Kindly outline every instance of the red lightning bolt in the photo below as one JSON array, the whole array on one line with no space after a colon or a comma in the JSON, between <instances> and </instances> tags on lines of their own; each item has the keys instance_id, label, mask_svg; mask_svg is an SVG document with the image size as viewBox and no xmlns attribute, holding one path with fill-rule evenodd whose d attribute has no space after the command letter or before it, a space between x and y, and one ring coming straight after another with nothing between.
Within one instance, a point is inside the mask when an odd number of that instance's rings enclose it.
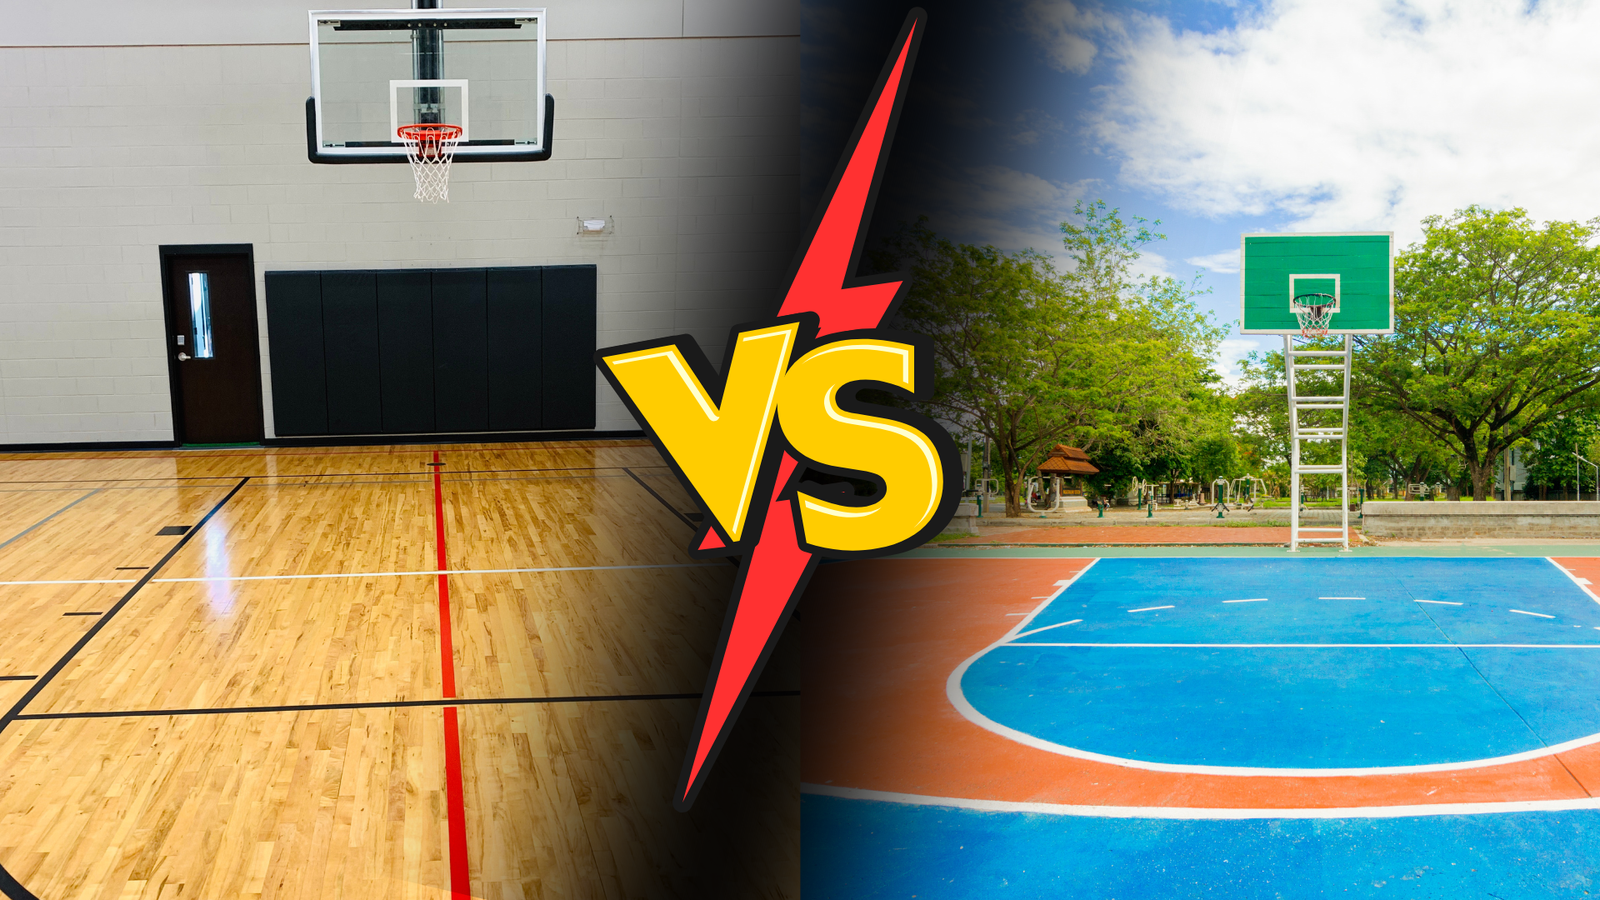
<instances>
[{"instance_id":1,"label":"red lightning bolt","mask_svg":"<svg viewBox=\"0 0 1600 900\"><path fill-rule=\"evenodd\" d=\"M853 261L862 242L876 183L883 172L886 154L924 23L924 12L914 8L907 20L853 141L777 315L813 312L820 318L819 336L879 326L902 284L898 280L850 285ZM675 803L679 810L689 809L748 692L771 651L785 619L817 560L800 548L790 499L779 499L799 465L792 453L784 452L760 537L742 565L721 647L712 665L711 684L701 709ZM700 546L710 550L722 545L709 530Z\"/></svg>"}]
</instances>

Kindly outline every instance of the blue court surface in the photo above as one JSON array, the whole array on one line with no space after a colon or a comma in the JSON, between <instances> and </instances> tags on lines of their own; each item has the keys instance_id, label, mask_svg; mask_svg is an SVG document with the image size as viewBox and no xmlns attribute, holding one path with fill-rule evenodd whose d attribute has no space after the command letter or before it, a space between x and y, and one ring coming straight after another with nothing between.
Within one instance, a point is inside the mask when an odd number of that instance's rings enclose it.
<instances>
[{"instance_id":1,"label":"blue court surface","mask_svg":"<svg viewBox=\"0 0 1600 900\"><path fill-rule=\"evenodd\" d=\"M1384 819L1177 820L1034 815L906 805L810 795L803 796L803 889L808 898L1073 898L1077 900L1161 900L1168 898L1464 898L1555 898L1600 895L1600 810Z\"/></svg>"},{"instance_id":2,"label":"blue court surface","mask_svg":"<svg viewBox=\"0 0 1600 900\"><path fill-rule=\"evenodd\" d=\"M1172 765L1283 768L1375 768L1461 763L1533 752L1600 732L1600 606L1554 563L1538 558L1507 560L1410 559L1243 561L1223 559L1101 560L1026 625L1024 632L974 661L960 682L968 703L994 723L1046 742L1119 759Z\"/></svg>"},{"instance_id":3,"label":"blue court surface","mask_svg":"<svg viewBox=\"0 0 1600 900\"><path fill-rule=\"evenodd\" d=\"M1600 737L1600 605L1581 578L1547 558L1292 557L1288 558L1102 558L1030 613L999 624L990 644L947 673L949 705L970 723L1025 746L1139 772L1295 778L1322 784L1332 778L1468 772L1588 748ZM1140 813L1142 807L1114 813L1009 811L941 801L937 783L912 803L810 790L803 800L804 886L811 897L1441 897L1582 897L1600 889L1600 808L1577 787L1576 807L1447 814L1304 815Z\"/></svg>"}]
</instances>

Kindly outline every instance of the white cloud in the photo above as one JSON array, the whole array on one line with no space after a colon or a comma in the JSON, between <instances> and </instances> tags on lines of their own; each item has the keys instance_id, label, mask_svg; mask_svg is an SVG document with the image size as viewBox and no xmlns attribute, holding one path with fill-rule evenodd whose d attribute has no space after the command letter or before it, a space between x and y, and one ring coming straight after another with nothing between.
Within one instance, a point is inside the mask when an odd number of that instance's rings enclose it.
<instances>
[{"instance_id":1,"label":"white cloud","mask_svg":"<svg viewBox=\"0 0 1600 900\"><path fill-rule=\"evenodd\" d=\"M1140 250L1139 256L1130 267L1130 273L1138 278L1157 277L1175 277L1170 260L1163 255L1145 247Z\"/></svg>"},{"instance_id":2,"label":"white cloud","mask_svg":"<svg viewBox=\"0 0 1600 900\"><path fill-rule=\"evenodd\" d=\"M1289 216L1295 230L1395 230L1401 247L1420 236L1420 219L1475 203L1494 207L1523 206L1540 219L1589 219L1600 211L1600 117L1594 114L1600 77L1600 4L1563 0L1483 0L1469 4L1455 0L1344 0L1276 0L1229 30L1211 34L1177 31L1164 19L1134 13L1115 25L1096 24L1117 73L1087 117L1093 139L1120 162L1120 177L1128 186L1158 191L1184 209L1207 215ZM1056 17L1060 29L1093 25L1075 8ZM1051 52L1060 64L1091 58L1071 55L1063 44Z\"/></svg>"},{"instance_id":3,"label":"white cloud","mask_svg":"<svg viewBox=\"0 0 1600 900\"><path fill-rule=\"evenodd\" d=\"M934 195L948 199L947 205L929 210L930 225L939 235L961 242L993 245L1009 251L1030 247L1046 255L1061 257L1064 253L1059 224L1069 218L1075 203L1085 197L1092 182L1058 182L1002 166L982 166L968 168L952 174Z\"/></svg>"},{"instance_id":4,"label":"white cloud","mask_svg":"<svg viewBox=\"0 0 1600 900\"><path fill-rule=\"evenodd\" d=\"M1065 72L1080 74L1087 72L1098 52L1095 43L1084 34L1095 31L1107 24L1107 20L1066 0L1031 0L1024 9L1023 23L1027 30L1035 36L1045 48L1048 61L1051 66Z\"/></svg>"},{"instance_id":5,"label":"white cloud","mask_svg":"<svg viewBox=\"0 0 1600 900\"><path fill-rule=\"evenodd\" d=\"M1216 370L1228 387L1236 389L1243 386L1243 376L1239 363L1249 352L1268 349L1265 341L1281 341L1277 338L1255 339L1248 337L1234 337L1223 340L1218 344Z\"/></svg>"},{"instance_id":6,"label":"white cloud","mask_svg":"<svg viewBox=\"0 0 1600 900\"><path fill-rule=\"evenodd\" d=\"M1240 251L1235 248L1212 254L1185 258L1186 263L1214 272L1224 274L1237 274L1240 270Z\"/></svg>"}]
</instances>

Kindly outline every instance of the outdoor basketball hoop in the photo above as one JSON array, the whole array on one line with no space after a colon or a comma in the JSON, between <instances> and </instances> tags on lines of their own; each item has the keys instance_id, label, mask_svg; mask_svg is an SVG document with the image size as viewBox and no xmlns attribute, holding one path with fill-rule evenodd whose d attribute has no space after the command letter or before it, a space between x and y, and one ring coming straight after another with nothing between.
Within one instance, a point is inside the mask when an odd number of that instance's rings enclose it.
<instances>
[{"instance_id":1,"label":"outdoor basketball hoop","mask_svg":"<svg viewBox=\"0 0 1600 900\"><path fill-rule=\"evenodd\" d=\"M1292 297L1291 306L1294 314L1299 322L1301 335L1306 338L1319 338L1328 335L1329 323L1337 302L1333 295L1322 293L1309 293Z\"/></svg>"},{"instance_id":2,"label":"outdoor basketball hoop","mask_svg":"<svg viewBox=\"0 0 1600 900\"><path fill-rule=\"evenodd\" d=\"M416 182L415 199L428 202L448 201L448 182L451 163L458 143L464 131L460 126L442 124L414 124L397 127L397 135L406 146L407 154Z\"/></svg>"}]
</instances>

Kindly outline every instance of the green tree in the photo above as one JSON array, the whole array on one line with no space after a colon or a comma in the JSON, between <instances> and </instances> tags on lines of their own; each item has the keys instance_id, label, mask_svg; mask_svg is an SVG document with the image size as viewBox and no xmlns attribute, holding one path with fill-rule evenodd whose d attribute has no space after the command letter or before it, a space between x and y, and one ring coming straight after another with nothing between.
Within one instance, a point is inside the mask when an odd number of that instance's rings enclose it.
<instances>
[{"instance_id":1,"label":"green tree","mask_svg":"<svg viewBox=\"0 0 1600 900\"><path fill-rule=\"evenodd\" d=\"M1425 238L1399 255L1395 271L1396 332L1391 335L1358 336L1357 397L1367 409L1403 415L1452 451L1470 479L1474 499L1485 499L1501 453L1558 415L1600 406L1600 393L1590 390L1600 383L1600 252L1590 245L1600 233L1600 221L1534 223L1523 209L1493 210L1472 206L1448 216L1424 219Z\"/></svg>"},{"instance_id":2,"label":"green tree","mask_svg":"<svg viewBox=\"0 0 1600 900\"><path fill-rule=\"evenodd\" d=\"M1409 418L1384 410L1376 410L1357 406L1352 411L1351 444L1360 450L1366 461L1360 473L1370 495L1378 485L1391 484L1402 494L1413 484L1438 482L1446 479L1453 454L1450 448L1432 435L1416 427Z\"/></svg>"},{"instance_id":3,"label":"green tree","mask_svg":"<svg viewBox=\"0 0 1600 900\"><path fill-rule=\"evenodd\" d=\"M1594 487L1593 469L1582 464L1578 457L1595 460L1596 443L1600 443L1600 415L1588 411L1555 417L1541 425L1532 435L1532 446L1524 453L1529 483L1546 489L1554 488L1579 494Z\"/></svg>"},{"instance_id":4,"label":"green tree","mask_svg":"<svg viewBox=\"0 0 1600 900\"><path fill-rule=\"evenodd\" d=\"M1246 473L1237 438L1228 432L1217 432L1197 439L1191 458L1191 469L1196 480L1208 489L1219 478L1234 479Z\"/></svg>"},{"instance_id":5,"label":"green tree","mask_svg":"<svg viewBox=\"0 0 1600 900\"><path fill-rule=\"evenodd\" d=\"M1211 352L1222 333L1192 304L1193 286L1168 278L1137 279L1130 273L1141 246L1158 238L1140 218L1125 220L1102 202L1077 207L1080 222L1061 225L1073 267L1059 273L1049 258L1032 250L1014 252L944 241L919 221L873 254L879 268L910 269L910 284L897 324L932 339L938 378L927 411L964 432L981 434L995 446L994 462L1005 488L1008 515L1020 515L1020 480L1035 469L1056 442L1069 442L1093 454L1098 446L1117 443L1137 454L1161 443L1160 433L1197 394L1206 395Z\"/></svg>"},{"instance_id":6,"label":"green tree","mask_svg":"<svg viewBox=\"0 0 1600 900\"><path fill-rule=\"evenodd\" d=\"M1364 485L1370 495L1378 484L1414 481L1434 470L1446 449L1398 413L1353 406L1350 413L1347 461L1350 487ZM1241 363L1244 381L1235 398L1238 411L1235 424L1246 456L1258 460L1256 471L1267 465L1287 462L1289 455L1287 397L1282 351L1251 351ZM1296 379L1303 395L1336 395L1342 392L1342 374L1314 373ZM1307 463L1337 463L1338 444L1331 442L1304 442L1302 448ZM1302 480L1307 492L1338 487L1339 478L1329 475L1307 475Z\"/></svg>"}]
</instances>

